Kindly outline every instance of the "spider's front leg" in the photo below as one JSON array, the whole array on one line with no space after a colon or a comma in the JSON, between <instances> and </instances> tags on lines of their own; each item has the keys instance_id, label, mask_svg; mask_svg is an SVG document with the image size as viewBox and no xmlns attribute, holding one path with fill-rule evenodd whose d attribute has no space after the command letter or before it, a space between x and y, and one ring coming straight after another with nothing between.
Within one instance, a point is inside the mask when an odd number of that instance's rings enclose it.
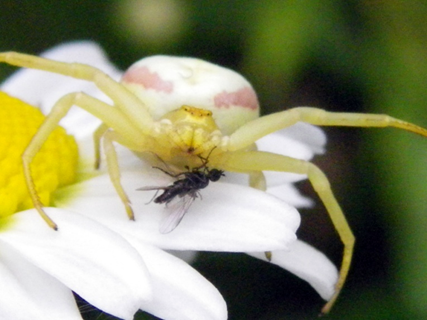
<instances>
[{"instance_id":1,"label":"spider's front leg","mask_svg":"<svg viewBox=\"0 0 427 320\"><path fill-rule=\"evenodd\" d=\"M64 96L55 104L50 113L40 127L25 150L22 156L24 174L28 190L34 205L34 206L41 216L50 227L56 230L57 226L48 215L44 212L42 203L38 197L36 187L32 178L30 166L34 158L44 143L48 138L51 132L53 132L61 119L65 116L69 109L74 105L78 106L98 117L108 126L113 129L124 133L125 136L139 136L139 131L129 124L125 116L118 109L96 99L82 93L72 93Z\"/></svg>"},{"instance_id":2,"label":"spider's front leg","mask_svg":"<svg viewBox=\"0 0 427 320\"><path fill-rule=\"evenodd\" d=\"M140 100L120 83L115 81L109 76L97 68L87 65L79 63L69 63L56 61L31 55L14 52L4 52L0 54L0 62L3 62L20 67L42 70L78 79L86 80L92 82L102 91L114 101L114 105L126 115L128 122L132 123L137 128L143 133L149 132L153 124L153 120L147 109Z\"/></svg>"},{"instance_id":3,"label":"spider's front leg","mask_svg":"<svg viewBox=\"0 0 427 320\"><path fill-rule=\"evenodd\" d=\"M389 127L393 127L416 133L427 137L427 129L405 121L382 114L347 113L335 112L329 112L322 109L307 107L298 107L271 114L254 120L237 129L230 137L228 151L236 151L248 147L255 141L266 135L290 126L298 122L304 122L315 125L322 126L337 126L360 127L375 127L380 128Z\"/></svg>"},{"instance_id":4,"label":"spider's front leg","mask_svg":"<svg viewBox=\"0 0 427 320\"><path fill-rule=\"evenodd\" d=\"M292 158L277 154L259 151L238 151L223 154L218 163L216 158L211 158L210 162L212 166L224 170L238 172L249 172L274 171L295 173L307 175L309 180L325 206L344 246L343 257L338 281L336 282L335 292L333 296L322 309L322 313L328 313L338 296L345 282L350 266L353 254L353 250L355 239L346 219L331 189L330 183L324 173L316 166L310 162Z\"/></svg>"}]
</instances>

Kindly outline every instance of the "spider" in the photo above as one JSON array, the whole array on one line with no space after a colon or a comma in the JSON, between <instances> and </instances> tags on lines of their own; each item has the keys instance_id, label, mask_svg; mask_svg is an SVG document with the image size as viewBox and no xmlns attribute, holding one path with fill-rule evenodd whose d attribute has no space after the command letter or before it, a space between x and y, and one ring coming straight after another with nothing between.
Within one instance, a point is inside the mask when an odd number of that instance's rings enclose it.
<instances>
[{"instance_id":1,"label":"spider","mask_svg":"<svg viewBox=\"0 0 427 320\"><path fill-rule=\"evenodd\" d=\"M121 144L138 154L153 154L162 159L177 173L184 172L186 168L196 168L201 157L209 158L210 167L216 170L248 173L251 187L265 190L266 184L263 171L273 171L297 173L306 175L326 208L344 246L342 262L334 295L322 309L323 314L329 312L344 285L351 263L355 239L341 208L334 195L327 177L317 166L309 162L273 153L257 151L254 143L263 136L290 126L300 121L320 126L385 127L394 127L427 136L427 130L413 124L386 115L374 114L337 113L310 107L298 107L260 117L256 95L250 84L240 75L232 71L198 59L158 56L142 59L127 70L121 82L117 82L98 69L84 64L59 62L35 56L13 52L0 53L0 61L16 66L43 70L92 82L114 102L110 105L83 93L70 93L59 99L22 155L23 167L27 185L35 207L47 224L55 230L57 225L44 212L31 177L30 164L40 148L59 122L74 104L101 119L102 123L94 134L96 157L98 166L101 138L103 142L110 177L130 219L134 219L132 208L120 181L119 167L113 141ZM217 80L218 76L225 83L232 81L239 84L214 96L205 97L211 79ZM183 90L182 97L167 104L168 94L176 89ZM183 81L191 88L179 89ZM159 77L160 69L167 74ZM207 75L199 79L207 71Z\"/></svg>"}]
</instances>

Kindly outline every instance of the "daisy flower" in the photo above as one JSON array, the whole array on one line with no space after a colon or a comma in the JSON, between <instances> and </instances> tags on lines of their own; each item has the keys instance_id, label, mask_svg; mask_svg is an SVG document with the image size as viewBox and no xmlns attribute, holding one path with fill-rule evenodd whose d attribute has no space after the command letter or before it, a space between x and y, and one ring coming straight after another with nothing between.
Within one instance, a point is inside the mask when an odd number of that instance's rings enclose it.
<instances>
[{"instance_id":1,"label":"daisy flower","mask_svg":"<svg viewBox=\"0 0 427 320\"><path fill-rule=\"evenodd\" d=\"M144 301L151 300L152 292L149 274L141 256L125 239L102 225L69 210L49 207L45 209L61 226L60 231L55 231L47 226L31 206L22 171L20 156L44 117L37 109L5 94L0 91L0 135L2 139L0 146L1 172L0 179L0 277L2 285L0 292L0 319L80 319L80 314L73 297L72 290L90 303L107 312L129 320ZM73 181L77 154L74 138L66 135L62 128L58 128L51 136L32 165L33 178L38 187L41 200L48 205L50 194L63 185Z\"/></svg>"},{"instance_id":2,"label":"daisy flower","mask_svg":"<svg viewBox=\"0 0 427 320\"><path fill-rule=\"evenodd\" d=\"M300 195L293 185L297 180L306 179L303 175L267 173L267 193L249 187L247 176L229 172L219 181L211 184L201 192L204 199L196 199L178 227L172 233L160 234L159 227L166 211L164 206L151 202L154 192L136 190L145 186L169 186L175 179L152 167L124 147L116 145L120 166L121 182L131 201L136 221L129 221L104 166L98 172L92 169L94 161L91 135L101 121L75 106L60 123L71 134L75 136L79 145L81 163L76 183L63 187L55 193L54 203L56 207L73 212L102 224L125 238L144 260L152 283L153 298L142 302L139 308L165 319L223 319L227 317L225 303L215 288L186 263L162 250L245 252L259 259L265 259L265 251L273 252L271 263L286 269L310 283L323 299L328 300L333 295L337 274L335 266L319 251L297 239L295 234L300 222L300 217L295 207L310 206L310 200ZM67 92L83 91L106 102L112 102L91 83L41 71L21 69L2 85L2 90L40 108L46 115L57 100ZM323 151L325 137L319 129L310 125L298 124L260 139L257 143L259 150L271 151L306 160ZM99 68L118 81L123 74L112 65L98 46L90 42L75 42L59 46L43 54L47 58L67 62L81 62ZM62 230L61 221L56 221L56 215L54 219ZM216 87L223 84L215 82Z\"/></svg>"}]
</instances>

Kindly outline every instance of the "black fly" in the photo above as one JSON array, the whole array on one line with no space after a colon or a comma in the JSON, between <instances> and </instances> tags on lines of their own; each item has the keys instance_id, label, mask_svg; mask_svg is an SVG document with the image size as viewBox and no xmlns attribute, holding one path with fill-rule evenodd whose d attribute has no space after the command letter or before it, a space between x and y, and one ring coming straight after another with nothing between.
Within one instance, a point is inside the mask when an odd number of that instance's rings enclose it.
<instances>
[{"instance_id":1,"label":"black fly","mask_svg":"<svg viewBox=\"0 0 427 320\"><path fill-rule=\"evenodd\" d=\"M224 174L223 170L213 169L209 169L207 166L207 158L200 157L203 163L202 165L191 170L188 167L188 172L183 172L175 175L167 171L157 167L154 167L177 179L171 185L163 187L147 187L137 189L139 190L163 190L162 194L154 198L153 202L160 204L166 204L167 207L171 201L178 197L179 201L171 206L171 213L162 222L160 226L160 233L168 233L174 230L180 222L185 214L188 210L195 199L200 195L199 191L207 187L211 181L214 182L218 181Z\"/></svg>"}]
</instances>

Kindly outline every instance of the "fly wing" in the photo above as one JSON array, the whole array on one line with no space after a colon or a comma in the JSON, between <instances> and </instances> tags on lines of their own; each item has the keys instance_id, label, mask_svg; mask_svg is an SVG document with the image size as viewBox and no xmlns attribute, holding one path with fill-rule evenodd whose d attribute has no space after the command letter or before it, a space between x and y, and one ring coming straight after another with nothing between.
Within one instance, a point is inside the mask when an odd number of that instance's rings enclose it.
<instances>
[{"instance_id":1,"label":"fly wing","mask_svg":"<svg viewBox=\"0 0 427 320\"><path fill-rule=\"evenodd\" d=\"M166 186L162 187L156 186L147 186L145 187L137 188L136 190L140 191L144 191L157 190L157 191L162 190L164 190L168 187Z\"/></svg>"},{"instance_id":2,"label":"fly wing","mask_svg":"<svg viewBox=\"0 0 427 320\"><path fill-rule=\"evenodd\" d=\"M186 213L187 212L197 196L196 193L189 192L182 197L175 203L171 205L166 206L166 210L170 211L167 217L164 218L161 223L159 229L160 233L165 234L169 233L175 229L181 221Z\"/></svg>"}]
</instances>

